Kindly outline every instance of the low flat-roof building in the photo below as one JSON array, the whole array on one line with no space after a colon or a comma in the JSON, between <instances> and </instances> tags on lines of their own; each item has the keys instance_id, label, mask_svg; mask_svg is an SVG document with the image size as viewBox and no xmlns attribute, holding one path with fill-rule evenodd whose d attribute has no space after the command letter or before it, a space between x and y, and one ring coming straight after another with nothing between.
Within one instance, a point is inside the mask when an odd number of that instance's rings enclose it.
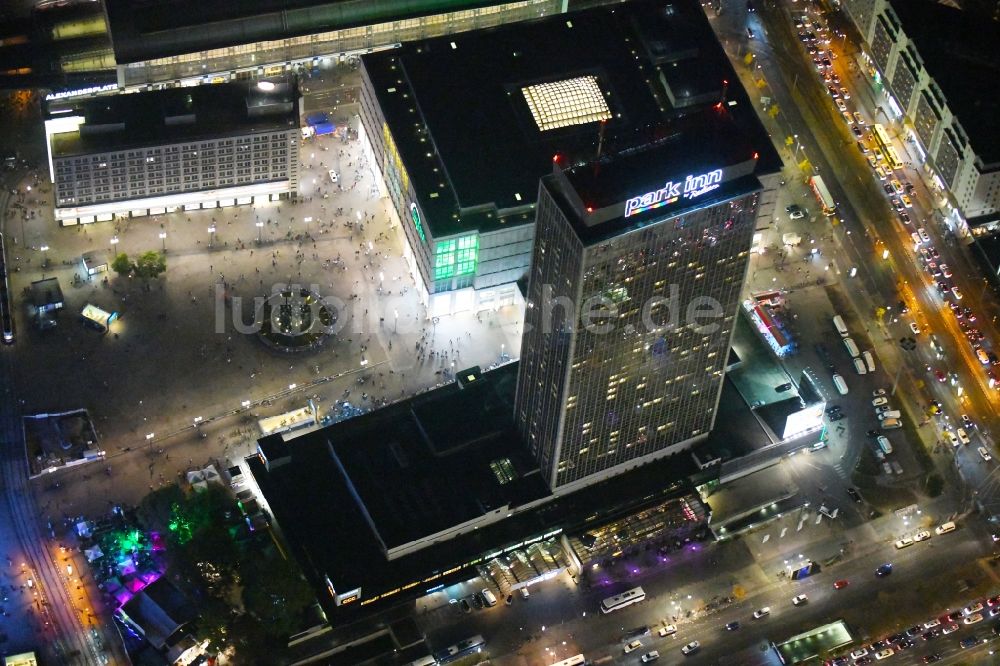
<instances>
[{"instance_id":1,"label":"low flat-roof building","mask_svg":"<svg viewBox=\"0 0 1000 666\"><path fill-rule=\"evenodd\" d=\"M137 2L133 0L104 0L118 72L119 86L129 86L241 71L257 72L275 65L280 72L289 62L306 61L321 56L363 52L397 43L517 21L564 11L564 0L446 0L434 2L413 2L409 0L257 0L250 2L206 3L195 0L159 0L155 2Z\"/></svg>"},{"instance_id":2,"label":"low flat-roof building","mask_svg":"<svg viewBox=\"0 0 1000 666\"><path fill-rule=\"evenodd\" d=\"M672 137L674 160L683 171L688 151L704 156L720 145L703 146L705 136L714 136L703 111L725 99L730 102L727 133L760 150L763 171L776 165L770 142L700 6L695 2L669 2L638 2L590 9L512 25L408 43L397 49L362 56L361 122L388 196L404 227L409 265L434 314L501 306L517 299L513 283L526 275L531 259L539 178L553 172L553 156L560 155L564 167ZM662 174L631 172L633 183L651 181Z\"/></svg>"},{"instance_id":3,"label":"low flat-roof building","mask_svg":"<svg viewBox=\"0 0 1000 666\"><path fill-rule=\"evenodd\" d=\"M475 369L459 374L475 376L475 381L453 384L289 440L277 434L260 440L257 454L246 461L278 527L333 621L408 601L435 589L475 576L477 567L487 567L493 558L523 550L526 561L562 550L560 538L564 531L583 529L635 509L682 497L687 491L691 505L701 506L685 478L699 471L690 458L648 465L573 494L554 499L513 425L513 404L518 365L514 362L482 375Z\"/></svg>"},{"instance_id":4,"label":"low flat-roof building","mask_svg":"<svg viewBox=\"0 0 1000 666\"><path fill-rule=\"evenodd\" d=\"M56 220L65 225L110 220L116 217L158 214L178 209L211 208L270 200L295 194L298 189L299 92L293 77L273 80L207 85L84 99L49 113L45 123L50 176L54 186Z\"/></svg>"}]
</instances>

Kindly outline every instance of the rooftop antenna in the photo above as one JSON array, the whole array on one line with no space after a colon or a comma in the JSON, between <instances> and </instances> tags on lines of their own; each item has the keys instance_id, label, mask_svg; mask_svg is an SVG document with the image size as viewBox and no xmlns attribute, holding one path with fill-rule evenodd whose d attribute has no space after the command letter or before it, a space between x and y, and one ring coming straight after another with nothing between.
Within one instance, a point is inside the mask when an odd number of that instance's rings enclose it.
<instances>
[{"instance_id":1,"label":"rooftop antenna","mask_svg":"<svg viewBox=\"0 0 1000 666\"><path fill-rule=\"evenodd\" d=\"M597 151L594 168L595 176L598 175L603 149L603 145L606 122L604 119L599 122L599 138Z\"/></svg>"}]
</instances>

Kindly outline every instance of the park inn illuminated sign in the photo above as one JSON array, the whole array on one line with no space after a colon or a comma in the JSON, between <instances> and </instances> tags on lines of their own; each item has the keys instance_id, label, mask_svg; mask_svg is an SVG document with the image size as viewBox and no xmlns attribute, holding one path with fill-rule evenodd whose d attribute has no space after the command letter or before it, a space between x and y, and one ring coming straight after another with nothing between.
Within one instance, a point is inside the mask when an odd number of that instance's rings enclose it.
<instances>
[{"instance_id":1,"label":"park inn illuminated sign","mask_svg":"<svg viewBox=\"0 0 1000 666\"><path fill-rule=\"evenodd\" d=\"M720 187L723 176L722 169L717 169L708 173L696 176L689 175L681 182L667 181L663 188L627 200L625 208L625 218L653 209L672 204L681 198L694 199Z\"/></svg>"}]
</instances>

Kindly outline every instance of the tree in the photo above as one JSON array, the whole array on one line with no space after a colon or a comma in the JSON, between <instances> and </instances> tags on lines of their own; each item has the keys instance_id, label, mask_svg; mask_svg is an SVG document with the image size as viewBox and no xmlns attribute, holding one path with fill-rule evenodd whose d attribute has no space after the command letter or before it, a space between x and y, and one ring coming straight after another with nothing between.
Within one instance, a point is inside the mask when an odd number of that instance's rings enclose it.
<instances>
[{"instance_id":1,"label":"tree","mask_svg":"<svg viewBox=\"0 0 1000 666\"><path fill-rule=\"evenodd\" d=\"M133 265L126 253L122 252L115 256L111 264L111 269L121 276L127 276L131 274L133 269Z\"/></svg>"},{"instance_id":2,"label":"tree","mask_svg":"<svg viewBox=\"0 0 1000 666\"><path fill-rule=\"evenodd\" d=\"M939 496L943 492L944 486L944 480L940 474L933 473L926 478L925 486L925 490L929 497L934 498Z\"/></svg>"},{"instance_id":3,"label":"tree","mask_svg":"<svg viewBox=\"0 0 1000 666\"><path fill-rule=\"evenodd\" d=\"M166 262L165 257L161 252L153 251L147 251L140 255L134 264L133 269L136 275L148 285L149 280L154 279L166 270Z\"/></svg>"},{"instance_id":4,"label":"tree","mask_svg":"<svg viewBox=\"0 0 1000 666\"><path fill-rule=\"evenodd\" d=\"M233 511L232 500L222 486L211 483L208 488L176 499L170 506L166 534L170 547L171 569L173 573L192 583L210 595L223 596L237 578L240 565L240 550L230 531L230 520L227 515Z\"/></svg>"},{"instance_id":5,"label":"tree","mask_svg":"<svg viewBox=\"0 0 1000 666\"><path fill-rule=\"evenodd\" d=\"M287 640L283 641L276 637L270 631L270 627L247 612L236 618L230 628L229 636L236 650L237 663L252 665L270 666L276 662L275 655L280 654L287 644Z\"/></svg>"},{"instance_id":6,"label":"tree","mask_svg":"<svg viewBox=\"0 0 1000 666\"><path fill-rule=\"evenodd\" d=\"M302 611L315 601L315 596L310 587L294 564L277 554L267 558L261 557L249 558L242 563L243 602L247 611L263 623L266 631L277 637L285 637L297 628Z\"/></svg>"}]
</instances>

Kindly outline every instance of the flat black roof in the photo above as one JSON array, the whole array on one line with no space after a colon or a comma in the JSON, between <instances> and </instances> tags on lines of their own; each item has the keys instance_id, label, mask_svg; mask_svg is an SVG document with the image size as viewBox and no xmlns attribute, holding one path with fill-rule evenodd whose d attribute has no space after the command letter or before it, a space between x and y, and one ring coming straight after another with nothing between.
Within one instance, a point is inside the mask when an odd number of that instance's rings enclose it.
<instances>
[{"instance_id":1,"label":"flat black roof","mask_svg":"<svg viewBox=\"0 0 1000 666\"><path fill-rule=\"evenodd\" d=\"M86 120L77 131L54 134L51 139L53 156L67 156L166 144L218 137L296 128L299 124L299 91L294 77L280 77L262 82L244 81L95 97L73 102L66 113L48 112L48 118L80 115ZM273 89L264 91L258 85L272 83ZM60 100L57 107L61 110L67 109L66 101Z\"/></svg>"},{"instance_id":2,"label":"flat black roof","mask_svg":"<svg viewBox=\"0 0 1000 666\"><path fill-rule=\"evenodd\" d=\"M50 305L63 304L64 300L62 291L59 283L58 278L53 277L31 282L31 301L34 306L39 307Z\"/></svg>"},{"instance_id":3,"label":"flat black roof","mask_svg":"<svg viewBox=\"0 0 1000 666\"><path fill-rule=\"evenodd\" d=\"M933 0L889 0L892 8L902 23L904 32L915 44L925 67L945 96L949 108L958 118L969 139L976 154L987 164L1000 163L1000 134L996 126L996 118L1000 117L1000 88L996 85L1000 77L1000 23L984 19L977 13L964 11Z\"/></svg>"},{"instance_id":4,"label":"flat black roof","mask_svg":"<svg viewBox=\"0 0 1000 666\"><path fill-rule=\"evenodd\" d=\"M478 395L452 384L378 411L285 441L273 435L258 442L266 458L273 463L269 472L258 455L246 460L284 535L328 613L362 613L357 603L337 609L325 589L326 575L340 594L360 585L365 598L447 571L487 552L560 528L569 530L646 503L661 501L690 489L687 478L697 470L690 455L684 453L648 464L563 497L552 499L536 468L521 468L527 449L513 428L513 402L518 367L516 361L484 374ZM468 504L476 498L495 498L509 493L511 501L551 498L536 508L389 561L375 532L406 537L428 532L432 525L403 525L432 519L439 528L447 520L462 520L478 510ZM522 487L500 486L487 462L508 457L521 473ZM390 605L420 594L439 583L449 584L468 572L458 570L383 600ZM454 431L455 440L429 446L426 433L416 433L405 422L426 424L431 430L447 430L462 422L468 425ZM499 427L501 420L507 421L501 436L481 435ZM439 415L439 421L426 420L430 411ZM455 508L441 506L445 501L457 501ZM287 456L285 464L273 464L282 455ZM399 504L410 497L411 505Z\"/></svg>"},{"instance_id":5,"label":"flat black roof","mask_svg":"<svg viewBox=\"0 0 1000 666\"><path fill-rule=\"evenodd\" d=\"M759 152L762 169L777 169L781 163L697 0L650 0L596 8L536 20L405 44L399 49L362 56L363 65L435 237L534 221L534 215L524 209L536 201L538 179L551 172L554 155L572 165L670 138L679 163L688 155L718 149L728 154ZM525 86L566 80L579 77L595 77L611 115L610 120L542 131L534 121L523 94ZM662 175L643 173L640 158L618 176L621 184ZM737 104L711 116L705 111L724 98ZM739 141L724 145L719 133Z\"/></svg>"},{"instance_id":6,"label":"flat black roof","mask_svg":"<svg viewBox=\"0 0 1000 666\"><path fill-rule=\"evenodd\" d=\"M758 449L765 437L732 382L725 379L715 429L703 444L674 456L658 460L565 496L554 498L529 511L388 562L353 489L338 461L373 449L373 462L351 461L370 475L378 464L389 471L384 477L368 476L362 484L370 501L373 493L384 492L398 497L408 492L453 494L445 486L464 483L448 463L415 470L413 475L398 475L399 459L393 451L397 443L413 454L413 447L424 449L422 456L450 456L447 442L434 453L423 446L398 442L400 429L392 424L394 418L413 419L406 409L435 411L444 418L435 425L446 428L457 421L498 423L499 411L484 402L456 400L460 390L453 384L367 415L374 418L359 417L283 442L279 436L267 437L259 443L270 461L286 453L289 461L268 471L259 457L251 456L246 461L296 558L315 587L319 598L330 617L362 614L414 598L437 584L449 584L468 576L467 568L445 575L365 607L355 603L337 609L326 591L326 575L340 594L361 585L363 599L438 574L486 553L556 529L581 530L692 490L691 478L699 475L701 484L719 471L699 472L691 454L699 450L724 451L727 459ZM505 408L513 402L518 365L516 361L485 374L479 397L494 399ZM495 457L517 458L527 449L513 430L509 437L468 442L469 448L484 447ZM420 520L421 507L411 506L404 518ZM476 431L490 429L473 426L456 437L476 437ZM411 490L397 490L396 485L416 486ZM474 469L467 474L486 482ZM395 432L381 433L379 425ZM455 440L450 448L463 444Z\"/></svg>"},{"instance_id":7,"label":"flat black roof","mask_svg":"<svg viewBox=\"0 0 1000 666\"><path fill-rule=\"evenodd\" d=\"M497 5L507 0L436 0L429 2L414 2L410 0L231 0L227 2L204 2L200 0L104 0L117 63L121 64L224 47L280 39L472 8Z\"/></svg>"},{"instance_id":8,"label":"flat black roof","mask_svg":"<svg viewBox=\"0 0 1000 666\"><path fill-rule=\"evenodd\" d=\"M528 453L517 442L512 422L515 375L511 371L491 373L460 388L453 383L436 391L348 420L328 434L334 461L341 469L385 547L394 548L483 516L503 506L519 506L550 494ZM506 460L497 473L490 466ZM496 473L506 474L503 484Z\"/></svg>"}]
</instances>

